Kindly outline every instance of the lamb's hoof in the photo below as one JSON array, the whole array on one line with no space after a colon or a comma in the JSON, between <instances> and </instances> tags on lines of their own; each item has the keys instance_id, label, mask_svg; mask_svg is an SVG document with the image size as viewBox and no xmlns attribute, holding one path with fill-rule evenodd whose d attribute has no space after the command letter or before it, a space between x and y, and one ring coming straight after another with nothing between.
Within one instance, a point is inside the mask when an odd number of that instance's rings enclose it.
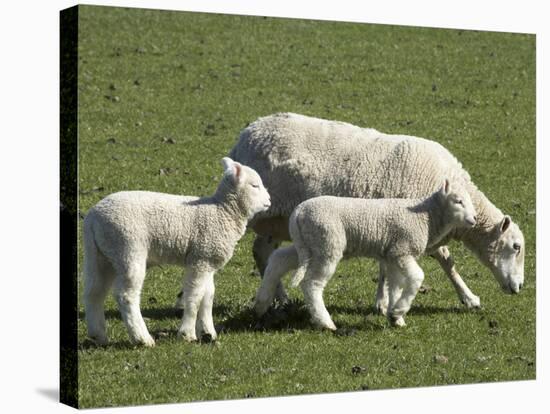
<instances>
[{"instance_id":1,"label":"lamb's hoof","mask_svg":"<svg viewBox=\"0 0 550 414\"><path fill-rule=\"evenodd\" d=\"M217 336L209 333L203 333L200 338L200 343L203 343L208 344L213 343L217 340Z\"/></svg>"},{"instance_id":2,"label":"lamb's hoof","mask_svg":"<svg viewBox=\"0 0 550 414\"><path fill-rule=\"evenodd\" d=\"M93 345L98 346L104 346L108 345L108 340L106 336L89 336L88 339Z\"/></svg>"},{"instance_id":3,"label":"lamb's hoof","mask_svg":"<svg viewBox=\"0 0 550 414\"><path fill-rule=\"evenodd\" d=\"M480 309L481 307L480 299L477 295L473 295L470 297L462 297L461 301L467 309Z\"/></svg>"},{"instance_id":4,"label":"lamb's hoof","mask_svg":"<svg viewBox=\"0 0 550 414\"><path fill-rule=\"evenodd\" d=\"M137 344L142 345L146 347L154 347L155 345L155 341L150 335L149 337L143 338L135 341Z\"/></svg>"},{"instance_id":5,"label":"lamb's hoof","mask_svg":"<svg viewBox=\"0 0 550 414\"><path fill-rule=\"evenodd\" d=\"M268 302L258 301L257 300L254 304L254 311L257 317L261 318L268 310L270 306Z\"/></svg>"},{"instance_id":6,"label":"lamb's hoof","mask_svg":"<svg viewBox=\"0 0 550 414\"><path fill-rule=\"evenodd\" d=\"M396 327L405 327L406 325L403 316L396 317L394 316L390 316L389 319L391 326Z\"/></svg>"},{"instance_id":7,"label":"lamb's hoof","mask_svg":"<svg viewBox=\"0 0 550 414\"><path fill-rule=\"evenodd\" d=\"M185 341L190 343L192 342L196 342L198 341L197 337L195 333L186 333L182 331L178 331L177 336L179 338Z\"/></svg>"},{"instance_id":8,"label":"lamb's hoof","mask_svg":"<svg viewBox=\"0 0 550 414\"><path fill-rule=\"evenodd\" d=\"M385 316L387 315L387 304L377 303L375 307L377 314Z\"/></svg>"},{"instance_id":9,"label":"lamb's hoof","mask_svg":"<svg viewBox=\"0 0 550 414\"><path fill-rule=\"evenodd\" d=\"M332 320L328 321L323 321L315 320L316 319L312 320L312 323L320 329L328 330L334 332L338 329Z\"/></svg>"}]
</instances>

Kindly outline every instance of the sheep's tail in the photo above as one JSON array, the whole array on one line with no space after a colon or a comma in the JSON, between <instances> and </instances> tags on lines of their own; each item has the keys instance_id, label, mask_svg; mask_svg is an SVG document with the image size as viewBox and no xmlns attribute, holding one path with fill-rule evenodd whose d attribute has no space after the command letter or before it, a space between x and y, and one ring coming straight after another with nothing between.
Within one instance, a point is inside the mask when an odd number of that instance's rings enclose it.
<instances>
[{"instance_id":1,"label":"sheep's tail","mask_svg":"<svg viewBox=\"0 0 550 414\"><path fill-rule=\"evenodd\" d=\"M94 283L97 278L99 273L98 264L98 249L95 240L95 236L93 230L93 218L91 214L84 218L83 228L83 243L84 257L83 270L85 282L85 286L89 288L90 285Z\"/></svg>"},{"instance_id":2,"label":"sheep's tail","mask_svg":"<svg viewBox=\"0 0 550 414\"><path fill-rule=\"evenodd\" d=\"M294 244L295 249L298 255L298 267L292 277L290 284L293 287L297 287L303 279L307 270L311 255L309 250L304 243L303 240L302 234L299 227L297 213L299 213L299 206L292 214L289 220L289 231Z\"/></svg>"}]
</instances>

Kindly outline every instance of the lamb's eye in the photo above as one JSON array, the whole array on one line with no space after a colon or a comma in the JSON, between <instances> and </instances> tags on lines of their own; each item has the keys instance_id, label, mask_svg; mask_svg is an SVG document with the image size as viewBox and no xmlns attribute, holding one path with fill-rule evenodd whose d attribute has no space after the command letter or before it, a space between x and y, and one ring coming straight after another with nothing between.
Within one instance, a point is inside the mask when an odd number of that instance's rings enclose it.
<instances>
[{"instance_id":1,"label":"lamb's eye","mask_svg":"<svg viewBox=\"0 0 550 414\"><path fill-rule=\"evenodd\" d=\"M456 202L458 204L462 206L464 206L464 204L462 200L461 199L457 199Z\"/></svg>"},{"instance_id":2,"label":"lamb's eye","mask_svg":"<svg viewBox=\"0 0 550 414\"><path fill-rule=\"evenodd\" d=\"M253 188L257 188L258 190L259 186L258 184L257 184L250 184Z\"/></svg>"},{"instance_id":3,"label":"lamb's eye","mask_svg":"<svg viewBox=\"0 0 550 414\"><path fill-rule=\"evenodd\" d=\"M514 243L513 245L513 249L517 251L518 253L521 249L521 245L518 243Z\"/></svg>"}]
</instances>

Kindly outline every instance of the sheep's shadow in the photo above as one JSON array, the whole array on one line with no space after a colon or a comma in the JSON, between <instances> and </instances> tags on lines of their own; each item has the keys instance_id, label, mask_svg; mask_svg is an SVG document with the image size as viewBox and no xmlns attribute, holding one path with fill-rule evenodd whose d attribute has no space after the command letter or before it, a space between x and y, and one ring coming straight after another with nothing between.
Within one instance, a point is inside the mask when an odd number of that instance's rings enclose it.
<instances>
[{"instance_id":1,"label":"sheep's shadow","mask_svg":"<svg viewBox=\"0 0 550 414\"><path fill-rule=\"evenodd\" d=\"M303 301L293 300L284 305L275 304L262 317L258 317L251 306L246 306L239 309L224 303L214 305L213 309L214 319L220 322L216 325L217 334L261 331L294 333L298 331L310 331L317 330L311 323L307 309ZM338 329L335 334L339 336L352 336L358 331L380 331L386 329L387 325L384 317L378 315L373 304L358 304L354 306L330 305L326 309L336 318L347 315L362 315L361 321L356 323L337 321ZM462 307L444 307L425 305L413 305L408 315L463 314L472 312L472 310ZM142 308L142 314L144 318L159 320L166 319L181 319L182 311L170 306L156 308ZM152 330L151 334L156 340L173 339L177 337L177 330L173 329ZM112 349L126 349L137 347L128 340L109 343L108 347ZM87 338L79 345L79 349L103 348ZM107 309L106 314L106 319L120 319L120 315L117 309ZM83 318L84 314L80 311L80 317Z\"/></svg>"}]
</instances>

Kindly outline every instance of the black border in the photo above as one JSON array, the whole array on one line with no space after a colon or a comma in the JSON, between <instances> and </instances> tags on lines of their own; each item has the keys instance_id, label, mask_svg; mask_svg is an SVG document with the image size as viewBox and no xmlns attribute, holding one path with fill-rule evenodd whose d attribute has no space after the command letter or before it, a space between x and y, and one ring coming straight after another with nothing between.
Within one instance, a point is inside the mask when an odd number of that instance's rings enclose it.
<instances>
[{"instance_id":1,"label":"black border","mask_svg":"<svg viewBox=\"0 0 550 414\"><path fill-rule=\"evenodd\" d=\"M78 217L77 194L77 166L78 158L77 146L78 96L77 92L78 68L78 6L60 11L60 195L61 199L60 224L60 402L78 409L78 377L77 332L78 309L77 304L77 235Z\"/></svg>"}]
</instances>

